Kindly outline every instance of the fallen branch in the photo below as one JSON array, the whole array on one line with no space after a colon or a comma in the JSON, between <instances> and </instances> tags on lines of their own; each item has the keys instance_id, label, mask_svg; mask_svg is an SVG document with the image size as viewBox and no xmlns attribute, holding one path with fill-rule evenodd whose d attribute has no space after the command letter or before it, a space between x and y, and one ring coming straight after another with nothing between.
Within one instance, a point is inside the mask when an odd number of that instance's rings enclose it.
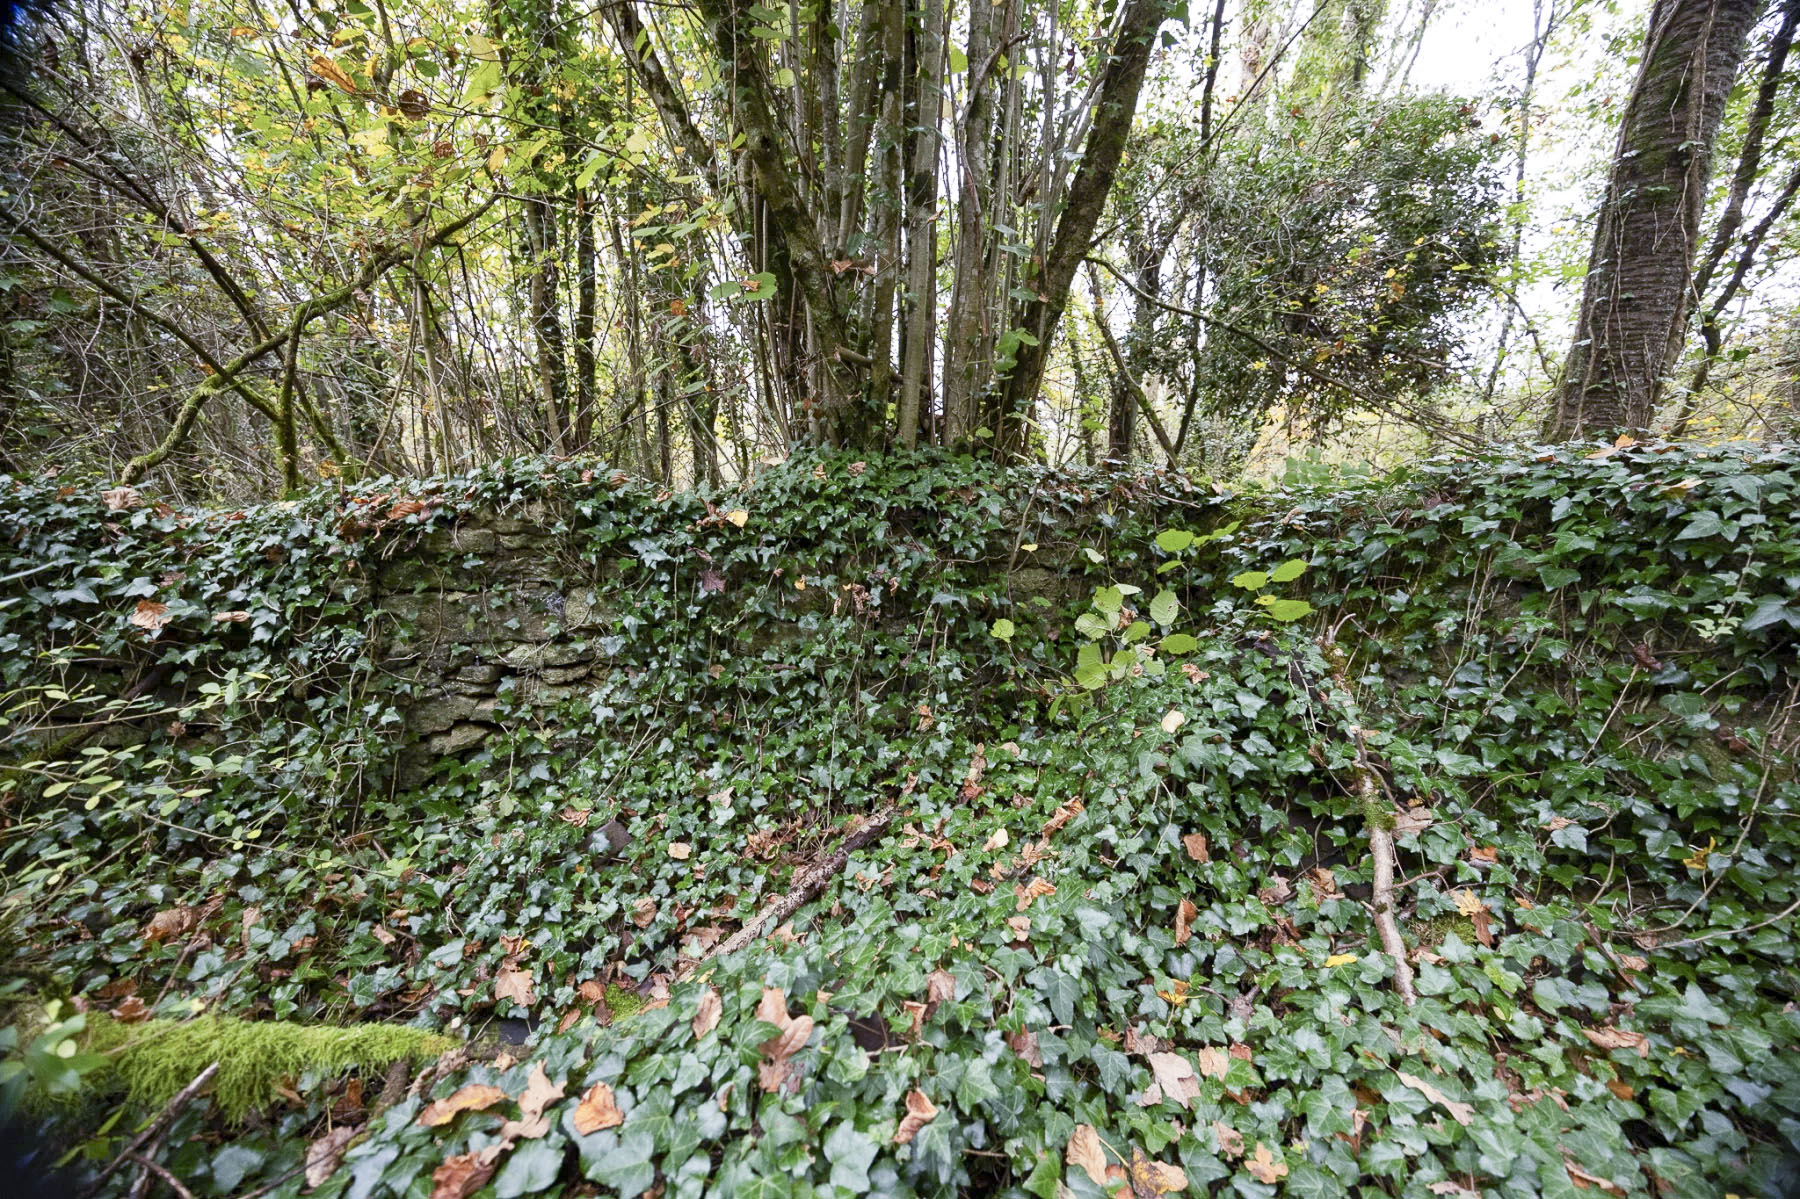
<instances>
[{"instance_id":1,"label":"fallen branch","mask_svg":"<svg viewBox=\"0 0 1800 1199\"><path fill-rule=\"evenodd\" d=\"M136 1163L145 1170L159 1178L183 1199L194 1199L192 1192L174 1175L165 1167L146 1156L130 1152L128 1159Z\"/></svg>"},{"instance_id":2,"label":"fallen branch","mask_svg":"<svg viewBox=\"0 0 1800 1199\"><path fill-rule=\"evenodd\" d=\"M817 896L843 869L852 853L884 835L898 813L898 807L889 806L868 817L846 835L836 849L803 870L790 890L774 903L767 906L730 937L703 955L678 976L677 981L684 981L695 973L701 965L713 958L735 952L757 941L769 926L779 924Z\"/></svg>"},{"instance_id":3,"label":"fallen branch","mask_svg":"<svg viewBox=\"0 0 1800 1199\"><path fill-rule=\"evenodd\" d=\"M139 1155L146 1145L159 1138L183 1108L195 1098L214 1077L220 1068L220 1063L215 1060L170 1100L159 1115L147 1126L113 1159L98 1173L82 1195L89 1196L97 1193L104 1182L126 1162L140 1159Z\"/></svg>"}]
</instances>

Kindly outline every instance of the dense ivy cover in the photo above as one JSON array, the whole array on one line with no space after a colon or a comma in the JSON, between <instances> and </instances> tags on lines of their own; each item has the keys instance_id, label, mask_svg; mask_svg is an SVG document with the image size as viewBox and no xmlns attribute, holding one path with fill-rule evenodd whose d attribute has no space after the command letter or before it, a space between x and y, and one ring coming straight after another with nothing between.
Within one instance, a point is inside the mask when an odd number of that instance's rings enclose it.
<instances>
[{"instance_id":1,"label":"dense ivy cover","mask_svg":"<svg viewBox=\"0 0 1800 1199\"><path fill-rule=\"evenodd\" d=\"M12 548L0 625L8 709L5 854L13 963L100 1006L452 1024L522 1014L544 1023L524 1061L468 1065L378 1113L319 1077L258 1129L208 1137L205 1104L187 1110L164 1160L200 1194L227 1196L289 1175L331 1123L363 1129L318 1195L528 1194L587 1182L619 1194L1061 1193L1132 1187L1136 1193L1718 1194L1800 1145L1792 712L1800 566L1793 454L1768 448L1607 447L1433 463L1369 484L1229 495L1171 478L1002 474L947 460L799 460L730 495L666 495L571 464L528 463L428 486L386 482L238 514L171 512L16 479L0 487ZM522 713L504 736L410 792L392 781L400 695L380 656L391 634L367 603L374 564L467 513L548 499L571 565L613 616L608 680L546 720ZM677 976L862 814L893 803L902 816L776 938ZM1402 1004L1367 910L1370 821L1395 831L1419 1004ZM424 1105L474 1082L511 1097L439 1122ZM1349 793L1359 728L1386 788L1377 806ZM651 1002L603 1028L597 984L625 982ZM595 850L594 828L618 816L633 836L618 861ZM197 923L150 939L158 914L181 908ZM1312 613L1283 622L1262 599L1306 601ZM592 1129L603 1083L623 1120Z\"/></svg>"}]
</instances>

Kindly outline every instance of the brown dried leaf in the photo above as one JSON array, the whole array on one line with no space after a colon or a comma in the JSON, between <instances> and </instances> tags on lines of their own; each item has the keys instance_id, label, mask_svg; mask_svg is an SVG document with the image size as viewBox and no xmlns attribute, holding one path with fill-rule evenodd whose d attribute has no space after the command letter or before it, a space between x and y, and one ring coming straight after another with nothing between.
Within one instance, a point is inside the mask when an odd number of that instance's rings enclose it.
<instances>
[{"instance_id":1,"label":"brown dried leaf","mask_svg":"<svg viewBox=\"0 0 1800 1199\"><path fill-rule=\"evenodd\" d=\"M1459 1124L1466 1126L1472 1122L1474 1107L1470 1104L1452 1101L1433 1085L1418 1077L1404 1072L1399 1072L1398 1077L1403 1084L1419 1092L1429 1100L1444 1107Z\"/></svg>"},{"instance_id":2,"label":"brown dried leaf","mask_svg":"<svg viewBox=\"0 0 1800 1199\"><path fill-rule=\"evenodd\" d=\"M126 997L113 1009L113 1015L116 1020L127 1024L140 1022L148 1018L150 1014L148 1006L140 996L134 994Z\"/></svg>"},{"instance_id":3,"label":"brown dried leaf","mask_svg":"<svg viewBox=\"0 0 1800 1199\"><path fill-rule=\"evenodd\" d=\"M1648 1038L1644 1033L1610 1027L1602 1027L1597 1029L1583 1029L1584 1035L1596 1046L1605 1050L1630 1049L1635 1050L1641 1058L1647 1059L1649 1055Z\"/></svg>"},{"instance_id":4,"label":"brown dried leaf","mask_svg":"<svg viewBox=\"0 0 1800 1199\"><path fill-rule=\"evenodd\" d=\"M504 964L495 972L494 995L496 1001L509 1000L528 1008L534 1005L537 999L533 975L529 970Z\"/></svg>"},{"instance_id":5,"label":"brown dried leaf","mask_svg":"<svg viewBox=\"0 0 1800 1199\"><path fill-rule=\"evenodd\" d=\"M142 503L141 492L127 485L103 491L102 497L107 509L115 512L132 510Z\"/></svg>"},{"instance_id":6,"label":"brown dried leaf","mask_svg":"<svg viewBox=\"0 0 1800 1199\"><path fill-rule=\"evenodd\" d=\"M565 1096L565 1084L551 1082L541 1062L534 1062L528 1078L526 1090L518 1097L517 1103L523 1116L530 1117L540 1115L548 1104Z\"/></svg>"},{"instance_id":7,"label":"brown dried leaf","mask_svg":"<svg viewBox=\"0 0 1800 1199\"><path fill-rule=\"evenodd\" d=\"M186 905L179 906L156 913L146 925L141 934L144 940L154 943L160 943L186 935L198 925L199 909Z\"/></svg>"},{"instance_id":8,"label":"brown dried leaf","mask_svg":"<svg viewBox=\"0 0 1800 1199\"><path fill-rule=\"evenodd\" d=\"M1176 916L1174 937L1176 946L1184 946L1190 939L1192 934L1191 927L1192 921L1198 916L1198 908L1192 901L1184 897L1179 903Z\"/></svg>"},{"instance_id":9,"label":"brown dried leaf","mask_svg":"<svg viewBox=\"0 0 1800 1199\"><path fill-rule=\"evenodd\" d=\"M1230 1158L1235 1159L1243 1155L1246 1147L1241 1133L1230 1126L1218 1121L1213 1121L1211 1126L1221 1152Z\"/></svg>"},{"instance_id":10,"label":"brown dried leaf","mask_svg":"<svg viewBox=\"0 0 1800 1199\"><path fill-rule=\"evenodd\" d=\"M692 846L685 842L672 842L667 847L668 855L675 860L684 861L692 855Z\"/></svg>"},{"instance_id":11,"label":"brown dried leaf","mask_svg":"<svg viewBox=\"0 0 1800 1199\"><path fill-rule=\"evenodd\" d=\"M1204 864L1210 862L1210 854L1207 836L1197 832L1184 835L1182 839L1183 846L1187 854L1193 861Z\"/></svg>"},{"instance_id":12,"label":"brown dried leaf","mask_svg":"<svg viewBox=\"0 0 1800 1199\"><path fill-rule=\"evenodd\" d=\"M1042 1055L1035 1033L1029 1029L1008 1034L1007 1041L1010 1048L1030 1065L1034 1067L1041 1067L1043 1063Z\"/></svg>"},{"instance_id":13,"label":"brown dried leaf","mask_svg":"<svg viewBox=\"0 0 1800 1199\"><path fill-rule=\"evenodd\" d=\"M350 1142L362 1131L360 1126L337 1126L323 1136L309 1143L306 1154L304 1174L307 1185L311 1188L322 1186L337 1169Z\"/></svg>"},{"instance_id":14,"label":"brown dried leaf","mask_svg":"<svg viewBox=\"0 0 1800 1199\"><path fill-rule=\"evenodd\" d=\"M1191 1101L1200 1095L1199 1080L1191 1063L1179 1054L1160 1052L1148 1054L1148 1061L1157 1085L1161 1087L1165 1099L1178 1103L1185 1108L1191 1108Z\"/></svg>"},{"instance_id":15,"label":"brown dried leaf","mask_svg":"<svg viewBox=\"0 0 1800 1199\"><path fill-rule=\"evenodd\" d=\"M1026 911L1037 898L1056 894L1056 887L1040 877L1033 877L1028 885L1015 884L1015 893L1018 911Z\"/></svg>"},{"instance_id":16,"label":"brown dried leaf","mask_svg":"<svg viewBox=\"0 0 1800 1199\"><path fill-rule=\"evenodd\" d=\"M1285 1162L1276 1161L1268 1147L1259 1141L1256 1145L1253 1155L1245 1161L1245 1168L1261 1182L1271 1185L1288 1175L1289 1171Z\"/></svg>"},{"instance_id":17,"label":"brown dried leaf","mask_svg":"<svg viewBox=\"0 0 1800 1199\"><path fill-rule=\"evenodd\" d=\"M583 1095L572 1117L572 1124L577 1134L584 1135L623 1124L624 1117L617 1105L614 1090L606 1083L600 1082L595 1084Z\"/></svg>"},{"instance_id":18,"label":"brown dried leaf","mask_svg":"<svg viewBox=\"0 0 1800 1199\"><path fill-rule=\"evenodd\" d=\"M646 928L656 919L658 912L658 906L654 899L646 897L636 902L633 908L632 922L640 929Z\"/></svg>"},{"instance_id":19,"label":"brown dried leaf","mask_svg":"<svg viewBox=\"0 0 1800 1199\"><path fill-rule=\"evenodd\" d=\"M131 625L152 633L160 632L169 622L168 604L141 597L128 621Z\"/></svg>"},{"instance_id":20,"label":"brown dried leaf","mask_svg":"<svg viewBox=\"0 0 1800 1199\"><path fill-rule=\"evenodd\" d=\"M1065 1162L1085 1171L1095 1184L1104 1187L1106 1172L1105 1154L1096 1128L1091 1125L1083 1124L1076 1127L1067 1144L1065 1152Z\"/></svg>"},{"instance_id":21,"label":"brown dried leaf","mask_svg":"<svg viewBox=\"0 0 1800 1199\"><path fill-rule=\"evenodd\" d=\"M948 972L939 968L927 976L927 1003L934 1004L953 1001L956 987L956 979Z\"/></svg>"},{"instance_id":22,"label":"brown dried leaf","mask_svg":"<svg viewBox=\"0 0 1800 1199\"><path fill-rule=\"evenodd\" d=\"M1140 1148L1134 1148L1128 1175L1133 1195L1139 1199L1153 1199L1157 1196L1187 1190L1188 1181L1184 1171L1178 1166L1148 1159ZM1287 1172L1284 1165L1281 1172Z\"/></svg>"},{"instance_id":23,"label":"brown dried leaf","mask_svg":"<svg viewBox=\"0 0 1800 1199\"><path fill-rule=\"evenodd\" d=\"M1397 835L1418 834L1428 829L1434 821L1434 812L1429 807L1413 807L1395 814L1393 831Z\"/></svg>"},{"instance_id":24,"label":"brown dried leaf","mask_svg":"<svg viewBox=\"0 0 1800 1199\"><path fill-rule=\"evenodd\" d=\"M433 1173L431 1199L465 1199L483 1186L492 1175L504 1146L497 1144L481 1150L448 1157Z\"/></svg>"},{"instance_id":25,"label":"brown dried leaf","mask_svg":"<svg viewBox=\"0 0 1800 1199\"><path fill-rule=\"evenodd\" d=\"M219 624L248 622L251 618L251 614L244 610L231 610L214 613L212 617L213 622Z\"/></svg>"},{"instance_id":26,"label":"brown dried leaf","mask_svg":"<svg viewBox=\"0 0 1800 1199\"><path fill-rule=\"evenodd\" d=\"M691 1022L691 1028L696 1040L703 1038L717 1027L720 1022L722 1014L722 1000L718 990L708 986L702 994L694 1017Z\"/></svg>"},{"instance_id":27,"label":"brown dried leaf","mask_svg":"<svg viewBox=\"0 0 1800 1199\"><path fill-rule=\"evenodd\" d=\"M447 1097L431 1101L419 1114L416 1122L427 1127L436 1127L449 1123L459 1112L484 1110L508 1098L500 1088L486 1084L468 1084Z\"/></svg>"},{"instance_id":28,"label":"brown dried leaf","mask_svg":"<svg viewBox=\"0 0 1800 1199\"><path fill-rule=\"evenodd\" d=\"M354 82L349 75L330 58L323 54L314 54L310 63L310 71L318 77L336 86L345 92L353 95L357 92Z\"/></svg>"},{"instance_id":29,"label":"brown dried leaf","mask_svg":"<svg viewBox=\"0 0 1800 1199\"><path fill-rule=\"evenodd\" d=\"M905 1113L892 1139L895 1144L907 1144L911 1142L919 1130L934 1119L938 1110L921 1090L914 1089L905 1096Z\"/></svg>"},{"instance_id":30,"label":"brown dried leaf","mask_svg":"<svg viewBox=\"0 0 1800 1199\"><path fill-rule=\"evenodd\" d=\"M1215 1047L1207 1046L1200 1049L1197 1054L1198 1071L1200 1076L1221 1079L1225 1077L1230 1065L1230 1055L1224 1050Z\"/></svg>"}]
</instances>

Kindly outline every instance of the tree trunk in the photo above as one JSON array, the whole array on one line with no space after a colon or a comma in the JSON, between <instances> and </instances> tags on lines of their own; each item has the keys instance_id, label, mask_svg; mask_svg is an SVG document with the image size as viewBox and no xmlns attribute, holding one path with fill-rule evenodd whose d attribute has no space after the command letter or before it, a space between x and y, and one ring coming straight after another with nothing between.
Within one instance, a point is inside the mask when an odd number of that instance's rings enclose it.
<instances>
[{"instance_id":1,"label":"tree trunk","mask_svg":"<svg viewBox=\"0 0 1800 1199\"><path fill-rule=\"evenodd\" d=\"M1020 346L1014 368L1003 384L1002 427L995 431L997 456L1016 458L1026 444L1025 416L1040 389L1048 357L1076 270L1088 252L1130 132L1151 51L1166 8L1162 0L1129 0L1100 85L1094 121L1041 275L1030 281L1035 294L1017 315L1014 327L1032 332L1036 341Z\"/></svg>"},{"instance_id":2,"label":"tree trunk","mask_svg":"<svg viewBox=\"0 0 1800 1199\"><path fill-rule=\"evenodd\" d=\"M1760 5L1759 0L1656 0L1637 81L1626 105L1613 166L1598 218L1574 339L1547 434L1560 441L1649 428L1666 375L1678 356L1690 309L1690 277L1718 127Z\"/></svg>"}]
</instances>

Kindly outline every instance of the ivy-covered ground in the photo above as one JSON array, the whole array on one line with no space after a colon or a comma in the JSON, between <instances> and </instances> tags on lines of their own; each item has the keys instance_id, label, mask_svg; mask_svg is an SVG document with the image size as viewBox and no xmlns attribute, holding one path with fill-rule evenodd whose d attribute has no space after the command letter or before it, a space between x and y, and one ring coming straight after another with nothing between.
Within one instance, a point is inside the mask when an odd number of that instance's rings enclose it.
<instances>
[{"instance_id":1,"label":"ivy-covered ground","mask_svg":"<svg viewBox=\"0 0 1800 1199\"><path fill-rule=\"evenodd\" d=\"M4 1098L50 1126L90 1178L227 1043L230 1065L138 1149L197 1196L893 1195L1710 1195L1767 1192L1800 1140L1795 734L1800 573L1796 454L1779 448L1621 446L1442 461L1353 487L1229 492L1172 478L1006 472L946 459L797 461L727 495L666 495L579 464L525 463L463 479L375 483L239 513L188 512L53 479L0 481L0 645L8 1043ZM503 734L409 790L396 780L406 679L387 669L367 583L375 566L467 514L548 502L571 564L613 616L606 678L550 714L518 712ZM868 815L898 813L813 902L743 951L707 957ZM1376 936L1371 843L1397 844L1396 912L1416 1004ZM528 1022L525 1045L476 1041L440 1060L430 1034L482 1038L496 1019ZM131 1159L101 1189L174 1191Z\"/></svg>"}]
</instances>

